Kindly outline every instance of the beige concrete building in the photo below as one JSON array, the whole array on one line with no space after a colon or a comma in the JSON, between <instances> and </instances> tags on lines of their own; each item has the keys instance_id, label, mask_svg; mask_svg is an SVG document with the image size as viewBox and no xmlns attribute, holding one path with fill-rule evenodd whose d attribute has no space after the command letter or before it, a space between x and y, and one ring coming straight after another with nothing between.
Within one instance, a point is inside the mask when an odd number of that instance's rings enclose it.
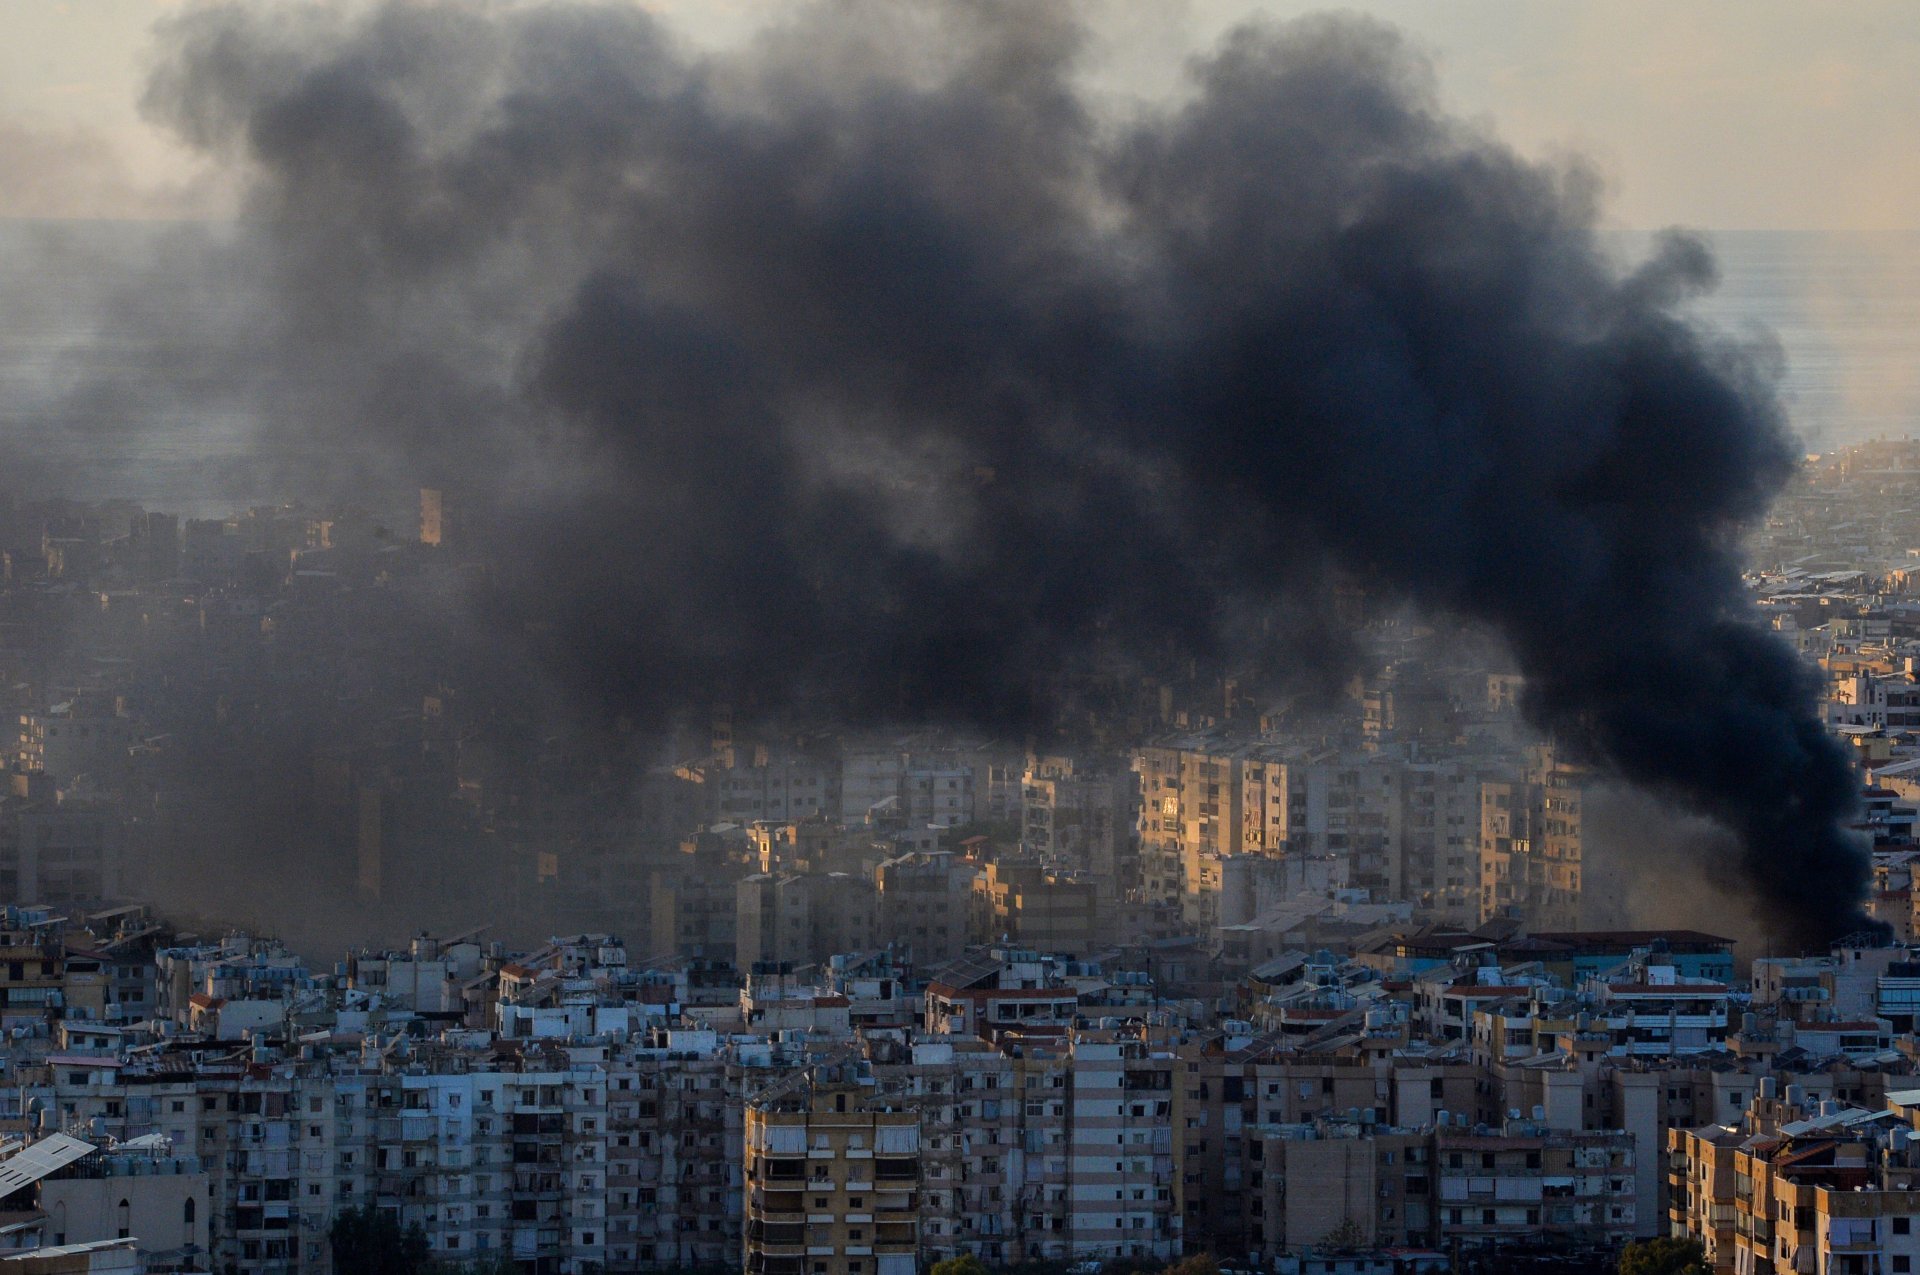
<instances>
[{"instance_id":1,"label":"beige concrete building","mask_svg":"<svg viewBox=\"0 0 1920 1275\"><path fill-rule=\"evenodd\" d=\"M1366 1136L1304 1138L1299 1131L1257 1127L1248 1134L1250 1198L1252 1216L1247 1229L1250 1252L1276 1254L1318 1246L1386 1247L1425 1243L1431 1222L1427 1180L1428 1137L1415 1132L1385 1131Z\"/></svg>"},{"instance_id":2,"label":"beige concrete building","mask_svg":"<svg viewBox=\"0 0 1920 1275\"><path fill-rule=\"evenodd\" d=\"M1031 756L1022 777L1022 846L1050 865L1097 873L1111 888L1117 889L1125 855L1134 832L1137 783L1133 775L1090 773L1077 767L1071 757Z\"/></svg>"},{"instance_id":3,"label":"beige concrete building","mask_svg":"<svg viewBox=\"0 0 1920 1275\"><path fill-rule=\"evenodd\" d=\"M1226 854L1278 852L1286 839L1286 770L1279 752L1255 746L1233 746L1201 736L1138 749L1133 764L1138 779L1141 805L1138 818L1141 887L1148 901L1180 903L1184 920L1203 929L1216 923L1221 880L1220 859Z\"/></svg>"},{"instance_id":4,"label":"beige concrete building","mask_svg":"<svg viewBox=\"0 0 1920 1275\"><path fill-rule=\"evenodd\" d=\"M906 854L881 863L876 870L878 918L877 936L905 949L919 967L927 968L959 957L969 940L974 881L979 871L975 863L949 852Z\"/></svg>"},{"instance_id":5,"label":"beige concrete building","mask_svg":"<svg viewBox=\"0 0 1920 1275\"><path fill-rule=\"evenodd\" d=\"M1251 744L1232 746L1199 736L1138 750L1134 764L1140 787L1140 870L1147 899L1180 902L1184 922L1204 929L1220 923L1225 860L1248 855L1324 861L1331 884L1371 889L1377 899L1408 899L1425 917L1457 923L1477 923L1482 914L1482 783L1516 769L1500 757L1465 756L1425 761L1403 744L1373 752Z\"/></svg>"},{"instance_id":6,"label":"beige concrete building","mask_svg":"<svg viewBox=\"0 0 1920 1275\"><path fill-rule=\"evenodd\" d=\"M1554 756L1550 746L1537 749L1524 776L1515 782L1487 782L1481 786L1480 854L1480 920L1518 912L1539 929L1581 929L1583 924L1583 813L1586 770Z\"/></svg>"},{"instance_id":7,"label":"beige concrete building","mask_svg":"<svg viewBox=\"0 0 1920 1275\"><path fill-rule=\"evenodd\" d=\"M992 942L1004 942L1043 953L1082 956L1112 944L1117 939L1109 922L1112 893L1098 876L1053 873L1036 864L989 863L973 880L974 936Z\"/></svg>"},{"instance_id":8,"label":"beige concrete building","mask_svg":"<svg viewBox=\"0 0 1920 1275\"><path fill-rule=\"evenodd\" d=\"M760 873L743 879L736 886L735 968L744 972L761 963L824 964L832 955L866 950L875 946L876 892L872 879L841 873Z\"/></svg>"},{"instance_id":9,"label":"beige concrete building","mask_svg":"<svg viewBox=\"0 0 1920 1275\"><path fill-rule=\"evenodd\" d=\"M129 1145L102 1150L48 1177L39 1184L39 1203L47 1215L46 1234L50 1245L131 1238L147 1262L157 1265L188 1250L205 1253L210 1249L208 1175L195 1157L174 1155L171 1142L163 1137L149 1137Z\"/></svg>"},{"instance_id":10,"label":"beige concrete building","mask_svg":"<svg viewBox=\"0 0 1920 1275\"><path fill-rule=\"evenodd\" d=\"M1777 1097L1769 1079L1737 1123L1668 1131L1668 1224L1673 1235L1701 1240L1716 1274L1739 1275L1808 1271L1834 1275L1892 1275L1920 1269L1920 1165L1920 1090L1889 1093L1886 1108L1878 1111L1812 1098L1796 1084Z\"/></svg>"},{"instance_id":11,"label":"beige concrete building","mask_svg":"<svg viewBox=\"0 0 1920 1275\"><path fill-rule=\"evenodd\" d=\"M744 1147L746 1205L744 1270L751 1275L913 1275L919 1243L920 1131L916 1111L881 1094L864 1064L851 1061L817 1066L767 1091L746 1104Z\"/></svg>"}]
</instances>

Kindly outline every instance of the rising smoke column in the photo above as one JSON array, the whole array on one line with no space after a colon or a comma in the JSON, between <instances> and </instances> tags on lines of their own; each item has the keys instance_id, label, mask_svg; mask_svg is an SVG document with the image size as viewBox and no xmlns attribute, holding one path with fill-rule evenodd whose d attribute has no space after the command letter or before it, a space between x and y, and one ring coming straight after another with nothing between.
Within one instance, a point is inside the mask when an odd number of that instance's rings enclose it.
<instances>
[{"instance_id":1,"label":"rising smoke column","mask_svg":"<svg viewBox=\"0 0 1920 1275\"><path fill-rule=\"evenodd\" d=\"M1056 677L1091 641L1220 657L1250 611L1308 608L1329 567L1497 628L1528 675L1530 717L1631 780L1719 820L1741 837L1743 870L1787 937L1811 943L1860 926L1867 861L1841 828L1854 796L1848 763L1817 722L1814 684L1785 647L1753 626L1734 543L1794 469L1795 446L1757 362L1683 320L1680 303L1713 281L1708 254L1679 236L1623 277L1597 243L1595 183L1581 169L1531 164L1439 108L1429 70L1385 27L1346 18L1243 28L1194 68L1191 96L1120 121L1096 117L1074 77L1084 33L1064 8L1018 4L834 5L800 10L742 52L695 57L628 6L408 4L358 9L208 8L170 24L148 106L191 144L249 174L248 218L266 247L265 379L329 377L326 401L267 422L266 446L322 443L357 467L458 480L487 505L504 584L486 606L509 626L538 621L547 665L594 699L656 721L692 699L834 703L850 720L903 714L1013 726L1043 715ZM1276 659L1324 669L1339 662L1321 643L1296 643Z\"/></svg>"}]
</instances>

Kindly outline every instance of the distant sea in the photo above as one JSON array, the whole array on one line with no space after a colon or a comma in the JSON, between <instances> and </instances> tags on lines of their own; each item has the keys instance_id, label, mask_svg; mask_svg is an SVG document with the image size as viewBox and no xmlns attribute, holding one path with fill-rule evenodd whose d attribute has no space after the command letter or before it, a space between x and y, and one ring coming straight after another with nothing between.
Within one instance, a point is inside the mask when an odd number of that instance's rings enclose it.
<instances>
[{"instance_id":1,"label":"distant sea","mask_svg":"<svg viewBox=\"0 0 1920 1275\"><path fill-rule=\"evenodd\" d=\"M1920 231L1861 234L1722 230L1709 235L1721 272L1721 288L1694 305L1699 316L1736 335L1758 330L1771 331L1787 361L1782 390L1791 421L1811 451L1827 450L1872 438L1920 436Z\"/></svg>"},{"instance_id":2,"label":"distant sea","mask_svg":"<svg viewBox=\"0 0 1920 1275\"><path fill-rule=\"evenodd\" d=\"M222 230L148 223L0 221L0 486L88 500L124 498L200 516L301 494L279 489L277 471L247 446L249 422L260 413L296 409L299 394L324 393L324 387L228 386L247 333L247 279L219 249ZM1709 235L1723 272L1720 290L1694 305L1698 317L1739 337L1771 332L1785 359L1783 391L1792 422L1811 451L1876 437L1920 435L1920 232L1862 235L1729 230ZM1629 259L1645 250L1645 236L1617 236L1613 245Z\"/></svg>"},{"instance_id":3,"label":"distant sea","mask_svg":"<svg viewBox=\"0 0 1920 1275\"><path fill-rule=\"evenodd\" d=\"M204 227L142 222L0 220L0 493L59 495L81 500L131 499L194 516L215 516L274 496L247 445L249 417L235 396L195 392L226 377L226 358L244 333L247 294L240 280L223 277L218 242Z\"/></svg>"}]
</instances>

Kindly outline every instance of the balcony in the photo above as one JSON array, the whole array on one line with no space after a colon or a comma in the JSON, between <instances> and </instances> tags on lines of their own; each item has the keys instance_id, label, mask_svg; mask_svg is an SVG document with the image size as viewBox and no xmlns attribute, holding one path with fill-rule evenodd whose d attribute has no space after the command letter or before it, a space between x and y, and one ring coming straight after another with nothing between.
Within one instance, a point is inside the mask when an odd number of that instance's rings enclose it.
<instances>
[{"instance_id":1,"label":"balcony","mask_svg":"<svg viewBox=\"0 0 1920 1275\"><path fill-rule=\"evenodd\" d=\"M744 1231L746 1241L768 1251L800 1248L805 1244L804 1226L799 1223L768 1223L754 1219L748 1221Z\"/></svg>"},{"instance_id":2,"label":"balcony","mask_svg":"<svg viewBox=\"0 0 1920 1275\"><path fill-rule=\"evenodd\" d=\"M874 1163L874 1176L881 1181L908 1181L917 1180L919 1171L919 1163L917 1159L906 1157L888 1157L877 1159Z\"/></svg>"},{"instance_id":3,"label":"balcony","mask_svg":"<svg viewBox=\"0 0 1920 1275\"><path fill-rule=\"evenodd\" d=\"M804 1194L797 1190L785 1190L777 1191L756 1189L749 1194L749 1210L767 1217L773 1216L800 1215L804 1213Z\"/></svg>"},{"instance_id":4,"label":"balcony","mask_svg":"<svg viewBox=\"0 0 1920 1275\"><path fill-rule=\"evenodd\" d=\"M750 1269L753 1255L769 1259L794 1258L796 1275L798 1270L798 1261L806 1256L806 1247L801 1243L786 1243L776 1244L767 1243L752 1246L749 1259Z\"/></svg>"},{"instance_id":5,"label":"balcony","mask_svg":"<svg viewBox=\"0 0 1920 1275\"><path fill-rule=\"evenodd\" d=\"M1827 1247L1830 1252L1838 1254L1868 1254L1879 1253L1882 1248L1881 1241L1870 1229L1863 1227L1851 1234L1836 1231L1829 1236Z\"/></svg>"},{"instance_id":6,"label":"balcony","mask_svg":"<svg viewBox=\"0 0 1920 1275\"><path fill-rule=\"evenodd\" d=\"M760 1177L768 1181L790 1180L797 1182L805 1177L805 1161L796 1157L766 1157L760 1161Z\"/></svg>"}]
</instances>

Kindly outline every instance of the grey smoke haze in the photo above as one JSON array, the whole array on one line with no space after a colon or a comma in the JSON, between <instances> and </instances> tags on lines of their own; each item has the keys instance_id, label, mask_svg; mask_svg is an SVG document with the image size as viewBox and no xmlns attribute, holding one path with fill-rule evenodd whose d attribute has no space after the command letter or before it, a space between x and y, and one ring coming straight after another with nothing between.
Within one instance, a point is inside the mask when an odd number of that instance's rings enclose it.
<instances>
[{"instance_id":1,"label":"grey smoke haze","mask_svg":"<svg viewBox=\"0 0 1920 1275\"><path fill-rule=\"evenodd\" d=\"M1733 542L1791 472L1796 455L1764 359L1687 324L1676 308L1714 281L1706 250L1677 235L1622 277L1595 238L1597 184L1577 166L1533 165L1440 108L1428 68L1382 25L1341 17L1238 30L1193 69L1191 96L1126 120L1097 119L1074 87L1082 31L1062 6L839 4L806 11L744 51L695 57L630 6L412 4L348 10L234 6L196 11L170 25L147 107L199 150L245 173L263 305L222 396L276 396L288 384L327 387L268 413L269 448L329 457L341 485L409 477L459 485L485 514L502 573L480 608L506 631L538 624L538 654L585 699L645 722L715 698L764 709L827 701L851 720L917 716L1016 727L1044 716L1057 675L1095 639L1131 653L1242 659L1252 631L1273 667L1338 667L1312 599L1327 572L1495 627L1528 674L1528 715L1627 778L1726 826L1739 838L1738 871L1784 941L1813 943L1860 926L1866 855L1842 830L1854 783L1813 712L1813 684L1786 647L1749 625Z\"/></svg>"},{"instance_id":2,"label":"grey smoke haze","mask_svg":"<svg viewBox=\"0 0 1920 1275\"><path fill-rule=\"evenodd\" d=\"M1743 961L1783 950L1752 890L1739 876L1740 842L1727 828L1638 789L1614 783L1596 783L1583 792L1582 841L1591 866L1583 862L1582 917L1593 915L1595 927L1694 929L1733 939Z\"/></svg>"}]
</instances>

